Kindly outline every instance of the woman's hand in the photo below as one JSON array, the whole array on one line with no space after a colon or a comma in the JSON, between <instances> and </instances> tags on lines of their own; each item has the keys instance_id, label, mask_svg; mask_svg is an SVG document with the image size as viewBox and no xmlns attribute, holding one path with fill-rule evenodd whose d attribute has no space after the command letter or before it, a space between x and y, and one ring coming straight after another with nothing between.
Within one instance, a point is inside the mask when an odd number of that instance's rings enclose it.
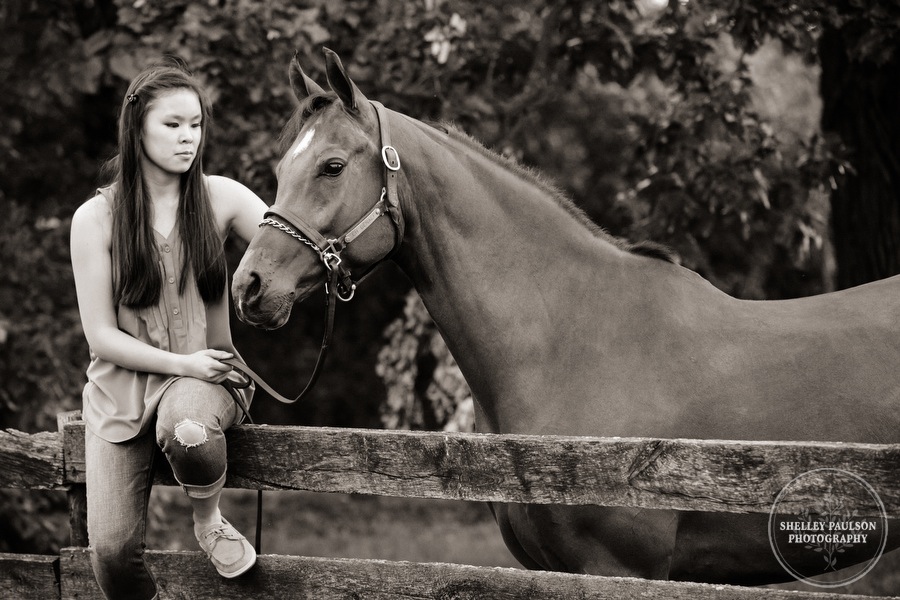
<instances>
[{"instance_id":1,"label":"woman's hand","mask_svg":"<svg viewBox=\"0 0 900 600\"><path fill-rule=\"evenodd\" d=\"M195 378L213 383L220 383L226 379L232 370L230 365L222 363L221 361L232 358L233 354L229 352L212 349L198 351L189 355L181 355L181 375Z\"/></svg>"}]
</instances>

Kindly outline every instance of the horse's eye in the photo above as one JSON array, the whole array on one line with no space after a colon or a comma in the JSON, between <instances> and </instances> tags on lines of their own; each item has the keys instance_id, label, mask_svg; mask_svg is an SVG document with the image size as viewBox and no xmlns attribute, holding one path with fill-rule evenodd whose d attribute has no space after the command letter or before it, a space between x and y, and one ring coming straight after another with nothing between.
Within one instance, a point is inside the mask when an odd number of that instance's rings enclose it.
<instances>
[{"instance_id":1,"label":"horse's eye","mask_svg":"<svg viewBox=\"0 0 900 600\"><path fill-rule=\"evenodd\" d=\"M344 168L344 164L335 160L330 162L326 163L322 171L323 174L329 177L335 177L341 174Z\"/></svg>"}]
</instances>

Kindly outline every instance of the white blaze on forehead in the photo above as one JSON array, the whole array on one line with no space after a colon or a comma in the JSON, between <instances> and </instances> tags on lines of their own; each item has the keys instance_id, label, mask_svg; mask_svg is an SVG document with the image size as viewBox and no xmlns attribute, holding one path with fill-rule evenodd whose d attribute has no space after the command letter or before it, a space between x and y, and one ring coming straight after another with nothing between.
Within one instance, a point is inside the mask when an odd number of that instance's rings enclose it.
<instances>
[{"instance_id":1,"label":"white blaze on forehead","mask_svg":"<svg viewBox=\"0 0 900 600\"><path fill-rule=\"evenodd\" d=\"M315 129L313 128L306 133L297 145L292 154L292 160L297 158L302 152L308 148L310 144L315 133Z\"/></svg>"}]
</instances>

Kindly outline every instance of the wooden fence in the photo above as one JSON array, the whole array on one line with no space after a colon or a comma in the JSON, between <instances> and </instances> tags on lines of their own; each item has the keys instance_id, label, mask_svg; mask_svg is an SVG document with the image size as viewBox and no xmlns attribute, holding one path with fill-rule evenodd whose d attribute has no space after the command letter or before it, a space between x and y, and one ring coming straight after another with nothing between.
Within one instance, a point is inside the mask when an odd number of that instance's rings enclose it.
<instances>
[{"instance_id":1,"label":"wooden fence","mask_svg":"<svg viewBox=\"0 0 900 600\"><path fill-rule=\"evenodd\" d=\"M799 473L822 467L851 470L878 491L888 515L900 515L900 445L639 439L497 435L246 425L229 430L228 488L295 490L483 501L630 506L744 513L768 513L779 491ZM349 598L608 599L636 598L735 599L780 599L869 598L828 593L670 582L433 563L263 555L248 574L229 581L218 576L201 552L149 552L148 561L160 587L160 598L304 598L328 600ZM83 424L77 412L60 415L58 432L26 434L12 430L0 432L0 488L66 490L69 502L72 545L56 556L0 554L0 598L102 599L93 577L86 549ZM866 498L847 498L848 508L868 517L872 508ZM788 512L800 512L805 502L795 495L793 504L781 505ZM157 484L173 485L170 472L158 474Z\"/></svg>"}]
</instances>

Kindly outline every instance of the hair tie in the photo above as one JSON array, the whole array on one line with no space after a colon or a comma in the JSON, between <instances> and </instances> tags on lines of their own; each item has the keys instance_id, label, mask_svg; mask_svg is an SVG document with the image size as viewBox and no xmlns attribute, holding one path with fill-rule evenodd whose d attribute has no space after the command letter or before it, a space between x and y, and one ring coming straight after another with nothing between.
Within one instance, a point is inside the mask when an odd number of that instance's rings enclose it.
<instances>
[{"instance_id":1,"label":"hair tie","mask_svg":"<svg viewBox=\"0 0 900 600\"><path fill-rule=\"evenodd\" d=\"M127 96L127 99L129 103L132 103L136 101L138 97L136 94L132 93Z\"/></svg>"}]
</instances>

